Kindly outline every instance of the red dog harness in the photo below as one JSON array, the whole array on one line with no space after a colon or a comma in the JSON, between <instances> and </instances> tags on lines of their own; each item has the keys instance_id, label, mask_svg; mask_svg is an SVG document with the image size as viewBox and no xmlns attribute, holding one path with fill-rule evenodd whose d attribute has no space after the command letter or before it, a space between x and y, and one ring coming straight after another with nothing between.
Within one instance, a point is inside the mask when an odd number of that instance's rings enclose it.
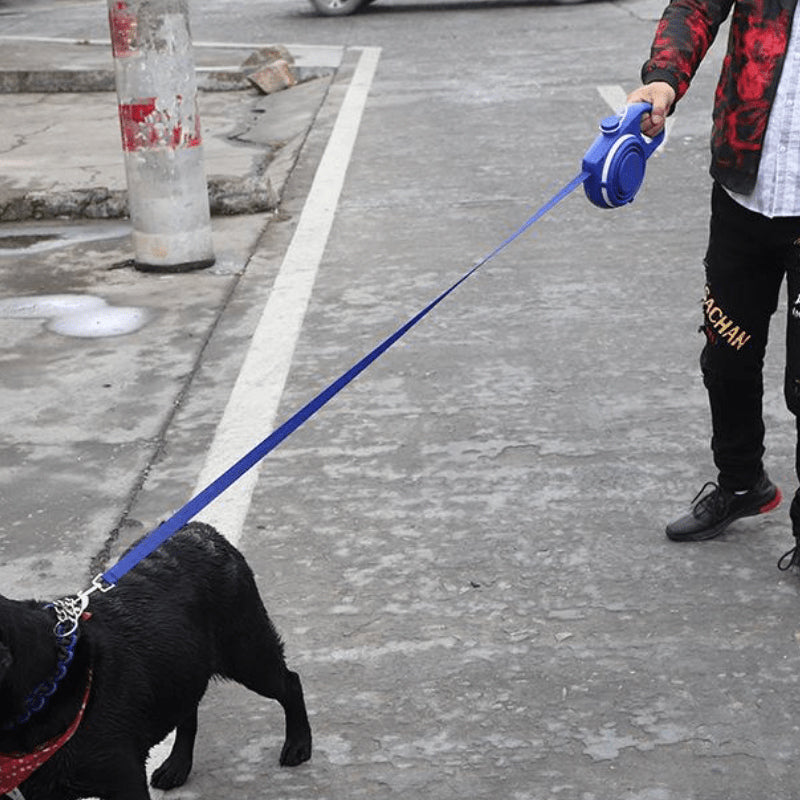
<instances>
[{"instance_id":1,"label":"red dog harness","mask_svg":"<svg viewBox=\"0 0 800 800\"><path fill-rule=\"evenodd\" d=\"M0 795L11 792L27 779L71 739L77 730L83 718L89 697L92 677L90 672L88 683L81 706L75 719L64 733L36 747L32 752L25 754L0 754Z\"/></svg>"}]
</instances>

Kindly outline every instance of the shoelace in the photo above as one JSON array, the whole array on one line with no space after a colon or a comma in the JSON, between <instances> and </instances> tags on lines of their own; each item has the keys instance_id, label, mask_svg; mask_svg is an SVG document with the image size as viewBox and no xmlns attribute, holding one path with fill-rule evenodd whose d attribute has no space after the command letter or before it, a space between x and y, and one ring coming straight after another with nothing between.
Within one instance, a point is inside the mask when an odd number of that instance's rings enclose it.
<instances>
[{"instance_id":1,"label":"shoelace","mask_svg":"<svg viewBox=\"0 0 800 800\"><path fill-rule=\"evenodd\" d=\"M794 547L782 555L777 564L780 571L788 571L791 567L796 566L800 567L800 542L796 542Z\"/></svg>"},{"instance_id":2,"label":"shoelace","mask_svg":"<svg viewBox=\"0 0 800 800\"><path fill-rule=\"evenodd\" d=\"M701 488L690 504L695 515L709 508L712 510L715 516L726 511L729 501L724 492L715 482L707 482ZM712 490L703 496L707 489Z\"/></svg>"}]
</instances>

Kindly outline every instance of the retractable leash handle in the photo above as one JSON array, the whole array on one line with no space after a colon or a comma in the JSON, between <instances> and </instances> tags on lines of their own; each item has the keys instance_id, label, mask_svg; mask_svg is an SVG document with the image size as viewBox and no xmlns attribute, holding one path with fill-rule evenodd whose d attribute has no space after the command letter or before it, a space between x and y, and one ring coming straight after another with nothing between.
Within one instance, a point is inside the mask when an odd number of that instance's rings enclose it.
<instances>
[{"instance_id":1,"label":"retractable leash handle","mask_svg":"<svg viewBox=\"0 0 800 800\"><path fill-rule=\"evenodd\" d=\"M641 115L652 108L651 103L641 102L628 105L617 115L604 118L600 123L600 133L583 158L582 167L588 175L584 184L585 193L592 203L601 208L614 208L632 202L643 181L647 160L663 142L664 130L652 139L641 134Z\"/></svg>"}]
</instances>

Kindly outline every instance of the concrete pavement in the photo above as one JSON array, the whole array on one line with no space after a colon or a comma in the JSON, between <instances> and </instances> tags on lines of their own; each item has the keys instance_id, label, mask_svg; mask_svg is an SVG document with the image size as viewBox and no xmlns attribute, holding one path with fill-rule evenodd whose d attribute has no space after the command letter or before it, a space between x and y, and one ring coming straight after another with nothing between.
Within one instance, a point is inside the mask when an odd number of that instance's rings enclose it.
<instances>
[{"instance_id":1,"label":"concrete pavement","mask_svg":"<svg viewBox=\"0 0 800 800\"><path fill-rule=\"evenodd\" d=\"M265 462L240 539L307 692L317 749L310 765L279 771L280 712L235 687L215 687L204 708L194 777L172 797L298 798L505 797L517 800L748 800L796 798L800 703L793 690L800 672L796 627L798 578L778 573L773 563L790 542L786 511L739 524L720 541L682 548L664 541L663 524L709 475L704 401L696 373L699 276L706 212L702 180L710 77L701 76L682 110L669 152L648 167L647 185L633 207L602 213L576 195L435 315ZM100 566L192 494L280 273L363 51L345 48L327 89L312 101L300 155L281 195L280 213L214 217L218 262L211 270L184 276L144 276L122 266L129 246L121 220L3 223L0 265L4 299L63 294L96 297L111 307L145 311L132 335L78 338L57 333L59 313L2 318L0 579L7 595L50 597L73 592ZM538 8L535 29L521 32L516 47L537 50L536 72L529 75L498 59L460 61L454 77L435 72L437 53L384 49L291 365L278 416L286 416L433 296L571 176L605 109L593 86L581 90L576 108L564 108L563 87L579 85L563 58L562 30L586 42L645 36L651 28L613 3L582 9ZM792 427L774 391L768 397L770 470L782 486L792 488ZM637 56L624 55L602 74L604 83L632 74ZM270 426L255 409L241 423L257 439ZM770 359L769 384L779 386L780 351ZM506 31L502 51L514 52L516 26ZM46 113L58 95L34 103ZM220 165L239 150L227 142ZM412 17L406 35L420 35Z\"/></svg>"},{"instance_id":2,"label":"concrete pavement","mask_svg":"<svg viewBox=\"0 0 800 800\"><path fill-rule=\"evenodd\" d=\"M50 218L115 218L126 214L126 189L110 45L99 42L0 37L0 112L4 120L0 141L3 158L3 180L0 186L0 222ZM196 48L205 162L213 214L252 213L276 208L285 181L342 57L342 48L295 46L293 52L298 85L285 92L264 96L244 77L240 66L258 46L223 47L214 45Z\"/></svg>"},{"instance_id":3,"label":"concrete pavement","mask_svg":"<svg viewBox=\"0 0 800 800\"><path fill-rule=\"evenodd\" d=\"M4 297L0 303L0 328L6 358L2 394L4 441L3 476L3 551L6 564L17 565L11 572L26 583L19 559L29 555L42 565L37 578L52 592L68 573L74 583L74 556L87 567L100 559L116 538L120 514L138 491L133 475L146 475L221 314L229 303L266 225L276 218L275 210L312 125L323 111L332 80L342 61L344 49L294 46L302 81L295 87L266 97L241 77L235 68L253 48L200 48L197 62L229 77L223 90L200 91L217 264L193 275L190 294L180 291L185 282L165 276L164 280L145 280L125 264L131 256L128 222L124 218L127 200L115 96L112 92L84 91L102 80L108 82L110 54L108 45L45 40L16 40L13 47L0 47L0 81L10 91L0 94L0 113L4 120L0 149L5 153L0 187L0 270ZM73 519L77 525L64 543L63 562L52 553L43 563L35 555L42 550L35 538L11 536L22 520L46 514L45 529L61 528L65 519ZM94 488L108 500L90 512L84 498L74 497L71 477L77 464L102 464L103 477ZM42 458L49 478L33 511L22 487L32 479L28 472ZM75 335L53 335L74 312L90 321ZM22 92L32 83L45 84L64 65L56 92ZM129 408L109 427L107 415ZM58 366L41 373L40 358ZM138 336L115 335L138 330Z\"/></svg>"}]
</instances>

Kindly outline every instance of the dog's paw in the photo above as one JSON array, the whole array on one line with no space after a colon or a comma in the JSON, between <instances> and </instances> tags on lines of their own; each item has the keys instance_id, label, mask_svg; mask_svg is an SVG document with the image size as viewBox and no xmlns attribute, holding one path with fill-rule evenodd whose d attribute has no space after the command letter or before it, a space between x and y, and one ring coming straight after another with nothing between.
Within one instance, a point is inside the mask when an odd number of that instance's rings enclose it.
<instances>
[{"instance_id":1,"label":"dog's paw","mask_svg":"<svg viewBox=\"0 0 800 800\"><path fill-rule=\"evenodd\" d=\"M162 790L169 790L182 786L187 780L192 767L192 763L170 757L152 773L151 784L154 788Z\"/></svg>"},{"instance_id":2,"label":"dog's paw","mask_svg":"<svg viewBox=\"0 0 800 800\"><path fill-rule=\"evenodd\" d=\"M297 741L286 741L281 752L280 761L280 766L296 766L310 759L312 748L311 738L307 737Z\"/></svg>"}]
</instances>

